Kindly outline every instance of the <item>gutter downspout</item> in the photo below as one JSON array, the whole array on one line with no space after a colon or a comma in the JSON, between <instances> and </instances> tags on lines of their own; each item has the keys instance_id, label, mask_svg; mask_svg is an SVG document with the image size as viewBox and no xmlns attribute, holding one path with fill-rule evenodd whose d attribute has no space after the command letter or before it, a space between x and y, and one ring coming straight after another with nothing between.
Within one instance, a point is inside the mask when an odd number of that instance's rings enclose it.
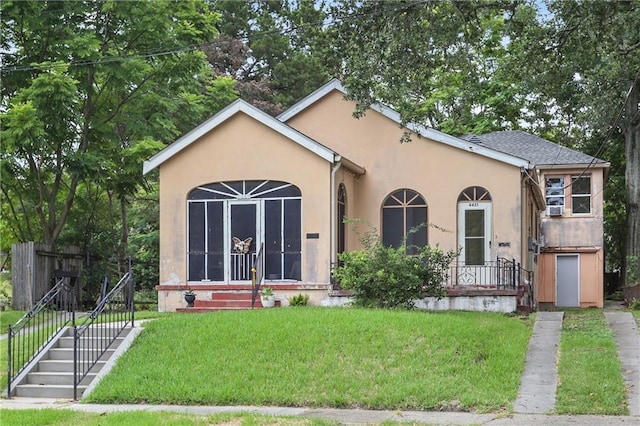
<instances>
[{"instance_id":1,"label":"gutter downspout","mask_svg":"<svg viewBox=\"0 0 640 426\"><path fill-rule=\"evenodd\" d=\"M342 166L342 157L339 155L334 155L334 164L331 171L330 184L330 225L330 261L333 265L337 260L337 234L336 217L337 213L336 208L337 208L336 199L336 185L335 185L337 173Z\"/></svg>"}]
</instances>

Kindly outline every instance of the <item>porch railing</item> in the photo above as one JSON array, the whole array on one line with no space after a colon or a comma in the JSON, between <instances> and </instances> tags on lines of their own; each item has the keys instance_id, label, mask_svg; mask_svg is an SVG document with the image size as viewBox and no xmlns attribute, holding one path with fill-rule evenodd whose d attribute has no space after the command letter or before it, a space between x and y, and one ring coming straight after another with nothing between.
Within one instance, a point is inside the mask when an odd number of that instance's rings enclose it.
<instances>
[{"instance_id":1,"label":"porch railing","mask_svg":"<svg viewBox=\"0 0 640 426\"><path fill-rule=\"evenodd\" d=\"M133 327L134 323L134 282L131 264L129 264L129 270L119 281L99 302L92 312L87 315L79 326L74 326L74 399L77 399L78 386L105 353L110 346L129 324Z\"/></svg>"},{"instance_id":2,"label":"porch railing","mask_svg":"<svg viewBox=\"0 0 640 426\"><path fill-rule=\"evenodd\" d=\"M76 294L74 286L70 284L71 280L63 277L58 280L53 288L46 293L41 300L34 305L17 323L8 327L7 345L8 351L7 398L11 398L13 381L35 358L39 356L50 342L61 333L64 328L75 321L76 305Z\"/></svg>"},{"instance_id":3,"label":"porch railing","mask_svg":"<svg viewBox=\"0 0 640 426\"><path fill-rule=\"evenodd\" d=\"M264 242L260 247L259 251L254 259L251 271L252 271L252 300L251 307L253 308L258 295L260 290L260 287L264 278Z\"/></svg>"},{"instance_id":4,"label":"porch railing","mask_svg":"<svg viewBox=\"0 0 640 426\"><path fill-rule=\"evenodd\" d=\"M507 259L498 257L494 262L486 262L480 265L466 264L463 262L454 262L450 267L445 282L445 287L473 287L503 290L516 290L520 289L524 286L531 284L532 278L531 276L532 272L526 270L514 259Z\"/></svg>"}]
</instances>

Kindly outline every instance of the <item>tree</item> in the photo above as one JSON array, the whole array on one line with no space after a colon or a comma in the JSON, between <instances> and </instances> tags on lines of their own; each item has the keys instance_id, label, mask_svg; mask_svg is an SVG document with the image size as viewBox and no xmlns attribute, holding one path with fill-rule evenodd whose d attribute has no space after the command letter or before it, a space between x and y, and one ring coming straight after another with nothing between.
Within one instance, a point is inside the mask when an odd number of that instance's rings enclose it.
<instances>
[{"instance_id":1,"label":"tree","mask_svg":"<svg viewBox=\"0 0 640 426\"><path fill-rule=\"evenodd\" d=\"M236 87L241 97L274 116L329 80L339 70L340 58L334 42L336 35L335 28L324 23L329 19L329 9L324 1L303 0L295 2L284 0L211 0L211 8L222 15L218 26L222 39L203 48L217 75L230 75L237 79Z\"/></svg>"},{"instance_id":2,"label":"tree","mask_svg":"<svg viewBox=\"0 0 640 426\"><path fill-rule=\"evenodd\" d=\"M2 48L4 53L2 99L2 145L1 158L3 210L11 212L5 226L12 230L16 240L41 240L55 246L73 209L79 187L89 188L93 182L96 190L112 194L120 204L121 230L121 254L127 238L126 207L129 199L143 183L141 162L178 135L191 128L213 110L236 96L229 77L213 80L203 53L196 47L215 38L217 16L200 0L185 1L122 2L112 1L90 2L20 2L6 1L2 3Z\"/></svg>"},{"instance_id":3,"label":"tree","mask_svg":"<svg viewBox=\"0 0 640 426\"><path fill-rule=\"evenodd\" d=\"M504 42L512 33L512 20L534 19L535 15L521 13L518 2L451 1L401 2L352 1L346 0L334 8L334 14L343 17L338 25L340 37L340 50L348 53L344 59L345 84L350 94L360 104L355 114L360 115L374 102L382 102L392 106L400 113L403 123L418 123L454 134L478 133L510 127L517 127L525 97L521 93L517 76L509 75L504 65L510 44L518 44L517 38L512 38L510 43Z\"/></svg>"},{"instance_id":4,"label":"tree","mask_svg":"<svg viewBox=\"0 0 640 426\"><path fill-rule=\"evenodd\" d=\"M640 116L638 111L640 76L640 5L636 2L610 2L550 1L548 5L553 17L548 23L550 38L543 47L547 52L543 61L537 61L547 66L548 83L538 87L547 99L556 99L556 106L572 116L586 141L592 140L595 155L602 155L612 163L612 184L616 186L622 178L626 183L626 223L622 231L605 224L608 233L627 236L616 241L622 249L616 248L608 252L624 254L618 261L619 268L624 272L629 268L640 268L638 261L640 253L640 149L638 140L640 136ZM565 97L559 99L553 94L560 85L572 88ZM607 208L618 209L613 203L608 203ZM625 265L627 261L633 261L636 265ZM613 194L621 199L620 194Z\"/></svg>"}]
</instances>

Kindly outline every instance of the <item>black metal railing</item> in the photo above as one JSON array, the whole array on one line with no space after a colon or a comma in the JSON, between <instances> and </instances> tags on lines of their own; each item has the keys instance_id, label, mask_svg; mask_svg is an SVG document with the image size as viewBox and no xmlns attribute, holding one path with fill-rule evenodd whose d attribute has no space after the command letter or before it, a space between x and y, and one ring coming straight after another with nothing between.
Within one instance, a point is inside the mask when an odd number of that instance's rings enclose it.
<instances>
[{"instance_id":1,"label":"black metal railing","mask_svg":"<svg viewBox=\"0 0 640 426\"><path fill-rule=\"evenodd\" d=\"M254 259L253 264L251 269L252 273L252 292L251 307L253 308L258 295L260 290L260 287L264 278L264 243L262 243L260 247L259 251Z\"/></svg>"},{"instance_id":2,"label":"black metal railing","mask_svg":"<svg viewBox=\"0 0 640 426\"><path fill-rule=\"evenodd\" d=\"M128 325L134 326L134 283L132 267L129 262L129 270L109 292L100 300L95 308L84 319L80 325L73 327L74 333L74 399L77 400L79 383L82 381Z\"/></svg>"},{"instance_id":3,"label":"black metal railing","mask_svg":"<svg viewBox=\"0 0 640 426\"><path fill-rule=\"evenodd\" d=\"M445 282L445 287L467 287L490 288L502 290L517 290L522 288L527 282L531 284L531 276L532 272L526 270L514 259L499 258L494 262L486 262L480 265L466 264L463 262L454 262L450 267Z\"/></svg>"},{"instance_id":4,"label":"black metal railing","mask_svg":"<svg viewBox=\"0 0 640 426\"><path fill-rule=\"evenodd\" d=\"M76 306L76 294L74 286L70 284L70 278L59 278L54 287L46 293L44 297L38 302L14 325L9 325L7 339L8 353L7 398L11 398L13 381L46 347L65 327L75 322Z\"/></svg>"}]
</instances>

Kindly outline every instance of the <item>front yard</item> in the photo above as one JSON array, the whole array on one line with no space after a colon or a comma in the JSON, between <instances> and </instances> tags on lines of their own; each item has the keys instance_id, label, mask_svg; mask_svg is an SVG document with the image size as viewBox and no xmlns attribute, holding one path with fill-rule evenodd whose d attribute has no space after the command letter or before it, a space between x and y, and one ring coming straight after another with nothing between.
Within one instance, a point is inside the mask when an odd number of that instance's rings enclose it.
<instances>
[{"instance_id":1,"label":"front yard","mask_svg":"<svg viewBox=\"0 0 640 426\"><path fill-rule=\"evenodd\" d=\"M531 320L497 314L461 312L432 313L382 310L311 308L290 308L191 315L176 315L147 323L146 330L87 400L96 403L149 403L153 404L313 406L382 409L456 410L496 411L509 410L516 396L531 328Z\"/></svg>"}]
</instances>

